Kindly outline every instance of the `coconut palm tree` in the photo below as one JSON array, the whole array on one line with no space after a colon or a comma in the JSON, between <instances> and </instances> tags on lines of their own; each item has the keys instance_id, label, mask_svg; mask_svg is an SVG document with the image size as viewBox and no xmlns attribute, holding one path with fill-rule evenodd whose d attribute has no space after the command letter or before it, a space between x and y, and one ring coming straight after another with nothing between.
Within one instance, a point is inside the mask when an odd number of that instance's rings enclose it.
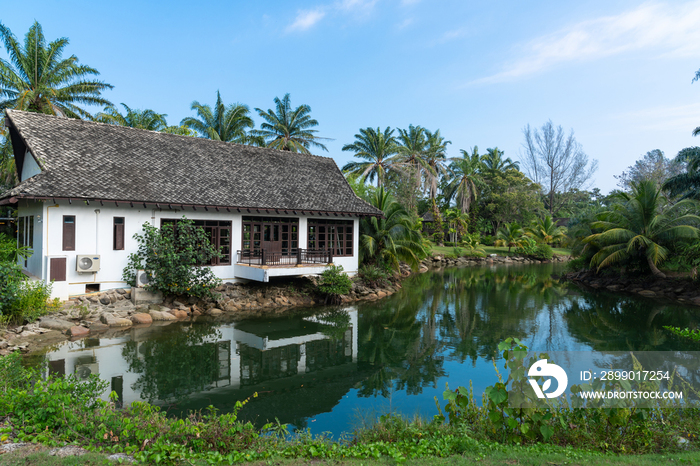
<instances>
[{"instance_id":1,"label":"coconut palm tree","mask_svg":"<svg viewBox=\"0 0 700 466\"><path fill-rule=\"evenodd\" d=\"M700 200L700 147L691 147L681 150L676 158L676 162L686 163L686 171L670 178L663 184L663 189L669 191L672 196L679 196L683 199L691 199Z\"/></svg>"},{"instance_id":2,"label":"coconut palm tree","mask_svg":"<svg viewBox=\"0 0 700 466\"><path fill-rule=\"evenodd\" d=\"M519 162L515 162L508 158L503 159L504 153L496 147L494 148L488 148L487 153L483 155L481 160L485 170L495 172L503 172L510 169L519 170Z\"/></svg>"},{"instance_id":3,"label":"coconut palm tree","mask_svg":"<svg viewBox=\"0 0 700 466\"><path fill-rule=\"evenodd\" d=\"M395 270L399 270L399 261L403 261L409 264L414 270L418 267L420 259L425 256L425 250L422 245L422 238L419 230L413 225L410 214L405 210L403 206L394 200L382 187L376 190L370 201L372 205L384 212L384 218L371 217L360 221L360 261L380 261L390 266Z\"/></svg>"},{"instance_id":4,"label":"coconut palm tree","mask_svg":"<svg viewBox=\"0 0 700 466\"><path fill-rule=\"evenodd\" d=\"M598 220L591 225L604 231L583 239L600 248L591 260L591 265L599 269L616 264L634 257L645 259L653 275L662 278L666 277L657 267L667 256L669 251L665 246L676 240L694 239L700 237L700 230L695 226L700 225L700 217L685 212L697 206L696 201L686 198L663 211L662 204L663 199L661 192L650 179L631 183L631 193L618 192L616 196L621 203L613 205L611 209L598 215Z\"/></svg>"},{"instance_id":5,"label":"coconut palm tree","mask_svg":"<svg viewBox=\"0 0 700 466\"><path fill-rule=\"evenodd\" d=\"M247 132L247 128L254 128L253 119L249 115L250 111L248 106L237 103L226 106L223 102L219 91L217 89L217 99L213 109L208 105L204 105L195 100L191 105L191 109L197 112L198 117L187 117L181 121L180 125L192 130L204 138L242 144L255 143L255 139Z\"/></svg>"},{"instance_id":6,"label":"coconut palm tree","mask_svg":"<svg viewBox=\"0 0 700 466\"><path fill-rule=\"evenodd\" d=\"M353 156L367 161L361 162L349 162L343 167L343 171L348 173L359 174L364 182L368 180L373 183L376 176L378 187L382 187L386 173L390 166L389 159L397 153L398 148L392 130L388 127L382 132L379 127L376 130L372 128L360 129L358 134L355 135L355 142L351 144L347 144L342 147L342 151L351 151L355 153Z\"/></svg>"},{"instance_id":7,"label":"coconut palm tree","mask_svg":"<svg viewBox=\"0 0 700 466\"><path fill-rule=\"evenodd\" d=\"M318 122L310 117L311 107L303 104L292 110L289 92L281 100L276 96L274 100L276 106L275 110L269 109L265 112L259 108L255 109L264 121L261 125L261 129L252 131L253 135L262 139L267 147L288 151L310 154L310 147L316 147L328 151L325 145L318 141L328 139L315 136L316 130L311 128L318 126Z\"/></svg>"},{"instance_id":8,"label":"coconut palm tree","mask_svg":"<svg viewBox=\"0 0 700 466\"><path fill-rule=\"evenodd\" d=\"M519 247L523 245L525 241L525 232L521 226L516 222L506 224L499 229L496 235L496 246L507 246L509 254L512 247Z\"/></svg>"},{"instance_id":9,"label":"coconut palm tree","mask_svg":"<svg viewBox=\"0 0 700 466\"><path fill-rule=\"evenodd\" d=\"M41 26L38 22L34 22L26 35L22 46L6 26L0 24L0 35L11 61L0 59L0 110L15 109L78 118L92 119L92 115L78 104L107 106L112 104L101 96L102 92L113 87L105 82L85 79L87 75L100 75L97 70L86 65L80 65L77 57L73 55L68 58L62 59L65 47L69 44L68 38L61 38L47 44Z\"/></svg>"},{"instance_id":10,"label":"coconut palm tree","mask_svg":"<svg viewBox=\"0 0 700 466\"><path fill-rule=\"evenodd\" d=\"M547 215L543 218L534 220L530 226L525 229L525 233L539 242L549 244L562 241L566 238L566 228L562 226L557 226L550 215Z\"/></svg>"},{"instance_id":11,"label":"coconut palm tree","mask_svg":"<svg viewBox=\"0 0 700 466\"><path fill-rule=\"evenodd\" d=\"M166 120L167 114L159 114L152 110L148 109L143 110L137 109L132 109L122 102L122 105L127 113L121 114L117 108L112 105L105 107L104 111L95 115L95 121L114 125L123 126L154 131L162 131L168 126Z\"/></svg>"},{"instance_id":12,"label":"coconut palm tree","mask_svg":"<svg viewBox=\"0 0 700 466\"><path fill-rule=\"evenodd\" d=\"M454 209L448 209L445 213L445 219L448 223L451 239L449 240L453 243L457 241L457 236L461 237L467 232L468 222L468 215L456 208Z\"/></svg>"},{"instance_id":13,"label":"coconut palm tree","mask_svg":"<svg viewBox=\"0 0 700 466\"><path fill-rule=\"evenodd\" d=\"M439 129L432 133L426 129L425 132L428 145L427 150L426 159L431 171L425 178L425 183L428 189L430 199L435 199L437 193L438 177L446 175L448 172L446 165L446 157L447 145L452 143L441 136Z\"/></svg>"},{"instance_id":14,"label":"coconut palm tree","mask_svg":"<svg viewBox=\"0 0 700 466\"><path fill-rule=\"evenodd\" d=\"M445 197L449 203L455 196L458 207L465 213L468 213L472 202L476 200L478 195L478 191L477 187L483 184L483 179L480 171L482 167L478 151L478 147L475 146L471 154L464 150L460 150L463 157L458 157L450 158L450 179L445 190Z\"/></svg>"}]
</instances>

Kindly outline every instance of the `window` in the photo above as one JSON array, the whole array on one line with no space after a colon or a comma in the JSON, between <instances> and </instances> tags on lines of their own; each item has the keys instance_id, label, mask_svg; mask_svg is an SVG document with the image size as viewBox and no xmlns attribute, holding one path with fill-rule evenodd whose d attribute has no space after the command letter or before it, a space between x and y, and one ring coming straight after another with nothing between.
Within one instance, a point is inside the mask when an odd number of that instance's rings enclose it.
<instances>
[{"instance_id":1,"label":"window","mask_svg":"<svg viewBox=\"0 0 700 466\"><path fill-rule=\"evenodd\" d=\"M221 258L214 258L208 263L203 265L217 266L218 265L231 265L231 241L232 221L194 220L194 228L199 227L203 229L207 235L212 246L218 249L221 254ZM176 224L178 220L174 219L161 219L161 228L167 224Z\"/></svg>"},{"instance_id":2,"label":"window","mask_svg":"<svg viewBox=\"0 0 700 466\"><path fill-rule=\"evenodd\" d=\"M313 219L308 219L308 249L325 250L331 249L334 256L353 256L353 221L339 220Z\"/></svg>"},{"instance_id":3,"label":"window","mask_svg":"<svg viewBox=\"0 0 700 466\"><path fill-rule=\"evenodd\" d=\"M63 245L62 249L65 251L75 251L75 216L63 216L63 232L62 241Z\"/></svg>"},{"instance_id":4,"label":"window","mask_svg":"<svg viewBox=\"0 0 700 466\"><path fill-rule=\"evenodd\" d=\"M25 217L20 217L18 220L18 230L17 235L18 239L18 243L20 247L26 247L33 250L34 222L34 216L27 216ZM24 263L24 267L27 267L28 262L27 258L22 259Z\"/></svg>"},{"instance_id":5,"label":"window","mask_svg":"<svg viewBox=\"0 0 700 466\"><path fill-rule=\"evenodd\" d=\"M283 256L295 255L299 246L298 241L298 219L291 218L263 217L243 216L242 246L242 250L246 251L259 252L262 248L269 252L275 252L279 253Z\"/></svg>"},{"instance_id":6,"label":"window","mask_svg":"<svg viewBox=\"0 0 700 466\"><path fill-rule=\"evenodd\" d=\"M124 250L124 217L113 217L113 250Z\"/></svg>"}]
</instances>

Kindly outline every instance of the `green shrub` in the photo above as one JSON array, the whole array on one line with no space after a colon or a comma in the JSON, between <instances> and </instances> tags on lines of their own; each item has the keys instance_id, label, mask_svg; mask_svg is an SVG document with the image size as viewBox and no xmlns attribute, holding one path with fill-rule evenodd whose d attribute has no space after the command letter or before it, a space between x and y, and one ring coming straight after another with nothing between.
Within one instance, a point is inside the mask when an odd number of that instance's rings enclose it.
<instances>
[{"instance_id":1,"label":"green shrub","mask_svg":"<svg viewBox=\"0 0 700 466\"><path fill-rule=\"evenodd\" d=\"M542 260L550 260L553 256L553 252L552 248L548 245L543 243L539 243L535 248L535 251L532 257Z\"/></svg>"},{"instance_id":2,"label":"green shrub","mask_svg":"<svg viewBox=\"0 0 700 466\"><path fill-rule=\"evenodd\" d=\"M16 239L0 232L0 262L8 262L17 263L20 258L23 259L30 257L33 251L26 246L18 247Z\"/></svg>"},{"instance_id":3,"label":"green shrub","mask_svg":"<svg viewBox=\"0 0 700 466\"><path fill-rule=\"evenodd\" d=\"M590 265L590 259L583 257L579 257L571 260L566 263L566 268L567 272L577 272L583 270L588 270Z\"/></svg>"},{"instance_id":4,"label":"green shrub","mask_svg":"<svg viewBox=\"0 0 700 466\"><path fill-rule=\"evenodd\" d=\"M206 233L201 227L195 227L193 221L184 217L175 224L168 224L159 229L148 223L143 223L143 232L133 236L138 241L138 251L129 255L129 262L123 273L123 278L130 286L135 286L136 272L141 269L148 273L150 282L144 287L148 290L159 291L165 294L182 295L190 295L200 297L213 297L212 289L221 284L221 280L215 276L211 268L204 266L214 258L220 257L220 253L212 246Z\"/></svg>"},{"instance_id":5,"label":"green shrub","mask_svg":"<svg viewBox=\"0 0 700 466\"><path fill-rule=\"evenodd\" d=\"M548 244L534 242L536 241L531 238L523 237L523 244L515 248L514 253L517 254L531 257L540 260L550 260L553 256L553 250Z\"/></svg>"},{"instance_id":6,"label":"green shrub","mask_svg":"<svg viewBox=\"0 0 700 466\"><path fill-rule=\"evenodd\" d=\"M22 273L22 269L18 264L9 262L0 262L0 321L7 323L21 323L25 321L31 322L50 311L48 301L51 291L51 285L41 281L31 281Z\"/></svg>"},{"instance_id":7,"label":"green shrub","mask_svg":"<svg viewBox=\"0 0 700 466\"><path fill-rule=\"evenodd\" d=\"M494 244L494 237L490 235L481 235L481 244L485 245L486 246L493 246Z\"/></svg>"},{"instance_id":8,"label":"green shrub","mask_svg":"<svg viewBox=\"0 0 700 466\"><path fill-rule=\"evenodd\" d=\"M374 288L380 287L385 284L386 284L388 280L388 276L386 272L381 268L372 264L367 264L359 267L358 275L362 281L365 285Z\"/></svg>"},{"instance_id":9,"label":"green shrub","mask_svg":"<svg viewBox=\"0 0 700 466\"><path fill-rule=\"evenodd\" d=\"M336 304L340 302L340 295L347 295L352 290L352 280L343 271L343 267L340 265L330 265L322 272L320 282L318 287L320 292L326 297L326 303L330 302Z\"/></svg>"},{"instance_id":10,"label":"green shrub","mask_svg":"<svg viewBox=\"0 0 700 466\"><path fill-rule=\"evenodd\" d=\"M700 343L700 330L691 330L687 328L682 329L678 327L664 326L663 328L670 332L672 334L681 338L698 343Z\"/></svg>"}]
</instances>

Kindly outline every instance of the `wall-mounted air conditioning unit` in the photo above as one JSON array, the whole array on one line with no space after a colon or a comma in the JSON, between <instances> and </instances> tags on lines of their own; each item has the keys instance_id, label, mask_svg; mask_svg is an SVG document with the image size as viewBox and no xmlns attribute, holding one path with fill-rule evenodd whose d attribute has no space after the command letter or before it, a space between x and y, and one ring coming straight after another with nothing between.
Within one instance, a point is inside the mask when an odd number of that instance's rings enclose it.
<instances>
[{"instance_id":1,"label":"wall-mounted air conditioning unit","mask_svg":"<svg viewBox=\"0 0 700 466\"><path fill-rule=\"evenodd\" d=\"M76 260L76 271L80 273L91 273L96 272L100 270L100 255L77 255Z\"/></svg>"},{"instance_id":2,"label":"wall-mounted air conditioning unit","mask_svg":"<svg viewBox=\"0 0 700 466\"><path fill-rule=\"evenodd\" d=\"M99 374L99 366L94 357L86 356L88 357L79 357L76 362L75 366L74 375L80 380L85 380L92 374Z\"/></svg>"},{"instance_id":3,"label":"wall-mounted air conditioning unit","mask_svg":"<svg viewBox=\"0 0 700 466\"><path fill-rule=\"evenodd\" d=\"M136 274L136 286L140 288L144 287L144 286L149 284L151 280L151 278L148 273L144 270L138 270Z\"/></svg>"}]
</instances>

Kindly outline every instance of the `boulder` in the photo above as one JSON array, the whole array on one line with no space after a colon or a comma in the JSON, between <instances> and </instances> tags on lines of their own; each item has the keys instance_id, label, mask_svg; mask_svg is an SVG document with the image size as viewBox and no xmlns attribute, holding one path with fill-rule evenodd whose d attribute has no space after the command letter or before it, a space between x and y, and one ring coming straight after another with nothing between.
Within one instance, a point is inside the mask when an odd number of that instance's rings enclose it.
<instances>
[{"instance_id":1,"label":"boulder","mask_svg":"<svg viewBox=\"0 0 700 466\"><path fill-rule=\"evenodd\" d=\"M188 316L187 312L177 309L172 309L167 312L169 313L177 318L178 320L187 318Z\"/></svg>"},{"instance_id":2,"label":"boulder","mask_svg":"<svg viewBox=\"0 0 700 466\"><path fill-rule=\"evenodd\" d=\"M89 329L82 326L74 326L67 330L66 334L72 337L76 338L80 338L84 337L88 335L90 331Z\"/></svg>"},{"instance_id":3,"label":"boulder","mask_svg":"<svg viewBox=\"0 0 700 466\"><path fill-rule=\"evenodd\" d=\"M99 302L104 305L108 305L112 303L112 302L109 297L110 296L104 295L103 295L99 298Z\"/></svg>"},{"instance_id":4,"label":"boulder","mask_svg":"<svg viewBox=\"0 0 700 466\"><path fill-rule=\"evenodd\" d=\"M382 298L388 295L387 294L385 291L377 291L376 295L378 299L379 298Z\"/></svg>"},{"instance_id":5,"label":"boulder","mask_svg":"<svg viewBox=\"0 0 700 466\"><path fill-rule=\"evenodd\" d=\"M642 290L637 293L640 295L646 297L655 297L656 295L657 294L653 291L649 290Z\"/></svg>"},{"instance_id":6,"label":"boulder","mask_svg":"<svg viewBox=\"0 0 700 466\"><path fill-rule=\"evenodd\" d=\"M220 316L224 312L220 309L216 308L213 308L208 311L209 316L210 315L216 317L216 316Z\"/></svg>"},{"instance_id":7,"label":"boulder","mask_svg":"<svg viewBox=\"0 0 700 466\"><path fill-rule=\"evenodd\" d=\"M41 319L39 325L40 327L52 330L66 331L75 325L71 322L51 317L45 317Z\"/></svg>"},{"instance_id":8,"label":"boulder","mask_svg":"<svg viewBox=\"0 0 700 466\"><path fill-rule=\"evenodd\" d=\"M114 315L107 313L103 313L100 317L101 322L110 327L127 327L133 324L131 320L125 318L115 317Z\"/></svg>"},{"instance_id":9,"label":"boulder","mask_svg":"<svg viewBox=\"0 0 700 466\"><path fill-rule=\"evenodd\" d=\"M136 313L131 316L130 319L134 324L150 324L153 322L153 318L150 314L142 313Z\"/></svg>"},{"instance_id":10,"label":"boulder","mask_svg":"<svg viewBox=\"0 0 700 466\"><path fill-rule=\"evenodd\" d=\"M152 318L153 321L174 321L178 319L173 315L167 312L163 312L158 310L150 310L149 313Z\"/></svg>"},{"instance_id":11,"label":"boulder","mask_svg":"<svg viewBox=\"0 0 700 466\"><path fill-rule=\"evenodd\" d=\"M49 456L56 456L62 458L68 457L81 456L87 453L87 450L77 446L73 445L69 445L61 448L55 448L49 451Z\"/></svg>"},{"instance_id":12,"label":"boulder","mask_svg":"<svg viewBox=\"0 0 700 466\"><path fill-rule=\"evenodd\" d=\"M94 322L90 323L89 328L92 333L98 332L105 331L109 329L109 326L104 324L100 322Z\"/></svg>"}]
</instances>

